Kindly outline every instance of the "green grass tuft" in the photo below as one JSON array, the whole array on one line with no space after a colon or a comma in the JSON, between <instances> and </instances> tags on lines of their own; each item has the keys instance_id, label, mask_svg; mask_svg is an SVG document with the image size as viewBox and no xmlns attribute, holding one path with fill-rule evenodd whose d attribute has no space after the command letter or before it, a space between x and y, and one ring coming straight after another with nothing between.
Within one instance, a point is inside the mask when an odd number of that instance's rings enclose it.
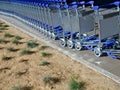
<instances>
[{"instance_id":1,"label":"green grass tuft","mask_svg":"<svg viewBox=\"0 0 120 90\"><path fill-rule=\"evenodd\" d=\"M9 27L9 25L3 24L2 27Z\"/></svg>"},{"instance_id":2,"label":"green grass tuft","mask_svg":"<svg viewBox=\"0 0 120 90\"><path fill-rule=\"evenodd\" d=\"M12 47L7 47L7 50L13 52L18 51L20 49L16 49Z\"/></svg>"},{"instance_id":3,"label":"green grass tuft","mask_svg":"<svg viewBox=\"0 0 120 90\"><path fill-rule=\"evenodd\" d=\"M50 47L48 46L42 46L41 45L40 50L44 50Z\"/></svg>"},{"instance_id":4,"label":"green grass tuft","mask_svg":"<svg viewBox=\"0 0 120 90\"><path fill-rule=\"evenodd\" d=\"M21 87L19 86L16 86L12 87L12 90L21 90Z\"/></svg>"},{"instance_id":5,"label":"green grass tuft","mask_svg":"<svg viewBox=\"0 0 120 90\"><path fill-rule=\"evenodd\" d=\"M21 40L23 38L19 36L15 36L16 41L17 40Z\"/></svg>"},{"instance_id":6,"label":"green grass tuft","mask_svg":"<svg viewBox=\"0 0 120 90\"><path fill-rule=\"evenodd\" d=\"M7 61L11 59L12 59L12 57L4 56L3 55L2 60Z\"/></svg>"},{"instance_id":7,"label":"green grass tuft","mask_svg":"<svg viewBox=\"0 0 120 90\"><path fill-rule=\"evenodd\" d=\"M8 30L7 29L6 27L0 27L0 31L4 30Z\"/></svg>"},{"instance_id":8,"label":"green grass tuft","mask_svg":"<svg viewBox=\"0 0 120 90\"><path fill-rule=\"evenodd\" d=\"M27 44L28 47L33 48L34 48L38 46L38 45L39 44L34 41L29 41Z\"/></svg>"},{"instance_id":9,"label":"green grass tuft","mask_svg":"<svg viewBox=\"0 0 120 90\"><path fill-rule=\"evenodd\" d=\"M4 37L9 38L14 36L9 33L5 33L4 36Z\"/></svg>"},{"instance_id":10,"label":"green grass tuft","mask_svg":"<svg viewBox=\"0 0 120 90\"><path fill-rule=\"evenodd\" d=\"M20 54L23 55L29 55L34 53L34 51L30 51L29 49L24 49L22 50L21 50Z\"/></svg>"},{"instance_id":11,"label":"green grass tuft","mask_svg":"<svg viewBox=\"0 0 120 90\"><path fill-rule=\"evenodd\" d=\"M21 87L23 86L16 86L12 87L12 90L32 90L33 87L25 86Z\"/></svg>"},{"instance_id":12,"label":"green grass tuft","mask_svg":"<svg viewBox=\"0 0 120 90\"><path fill-rule=\"evenodd\" d=\"M13 38L12 43L17 45L20 44L19 40L18 40L15 38Z\"/></svg>"},{"instance_id":13,"label":"green grass tuft","mask_svg":"<svg viewBox=\"0 0 120 90\"><path fill-rule=\"evenodd\" d=\"M70 81L69 85L70 89L71 90L83 90L85 87L85 82L78 82L74 79L72 78Z\"/></svg>"},{"instance_id":14,"label":"green grass tuft","mask_svg":"<svg viewBox=\"0 0 120 90\"><path fill-rule=\"evenodd\" d=\"M42 56L45 57L49 57L53 55L50 53L42 52Z\"/></svg>"},{"instance_id":15,"label":"green grass tuft","mask_svg":"<svg viewBox=\"0 0 120 90\"><path fill-rule=\"evenodd\" d=\"M0 44L5 43L5 40L4 39L0 39Z\"/></svg>"},{"instance_id":16,"label":"green grass tuft","mask_svg":"<svg viewBox=\"0 0 120 90\"><path fill-rule=\"evenodd\" d=\"M51 84L55 84L61 81L60 80L60 79L56 77L47 76L43 78L43 82L46 84L53 85Z\"/></svg>"},{"instance_id":17,"label":"green grass tuft","mask_svg":"<svg viewBox=\"0 0 120 90\"><path fill-rule=\"evenodd\" d=\"M0 30L2 31L3 30L7 30L7 26L8 27L10 26L3 23L0 23Z\"/></svg>"},{"instance_id":18,"label":"green grass tuft","mask_svg":"<svg viewBox=\"0 0 120 90\"><path fill-rule=\"evenodd\" d=\"M9 51L13 51L16 50L12 47L7 47L7 50Z\"/></svg>"},{"instance_id":19,"label":"green grass tuft","mask_svg":"<svg viewBox=\"0 0 120 90\"><path fill-rule=\"evenodd\" d=\"M50 64L49 62L45 61L44 61L39 65L42 66L46 66Z\"/></svg>"}]
</instances>

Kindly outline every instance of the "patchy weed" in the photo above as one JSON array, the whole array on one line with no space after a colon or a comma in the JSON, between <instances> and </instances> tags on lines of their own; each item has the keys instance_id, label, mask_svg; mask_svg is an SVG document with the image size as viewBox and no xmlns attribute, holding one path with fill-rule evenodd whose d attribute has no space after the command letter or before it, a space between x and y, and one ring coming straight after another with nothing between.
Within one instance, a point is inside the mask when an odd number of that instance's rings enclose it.
<instances>
[{"instance_id":1,"label":"patchy weed","mask_svg":"<svg viewBox=\"0 0 120 90\"><path fill-rule=\"evenodd\" d=\"M48 46L41 46L39 50L45 50L46 49L50 47Z\"/></svg>"},{"instance_id":2,"label":"patchy weed","mask_svg":"<svg viewBox=\"0 0 120 90\"><path fill-rule=\"evenodd\" d=\"M13 52L15 52L19 50L20 49L16 49L12 47L7 47L7 50Z\"/></svg>"},{"instance_id":3,"label":"patchy weed","mask_svg":"<svg viewBox=\"0 0 120 90\"><path fill-rule=\"evenodd\" d=\"M49 57L53 55L50 53L42 52L42 56L45 57Z\"/></svg>"},{"instance_id":4,"label":"patchy weed","mask_svg":"<svg viewBox=\"0 0 120 90\"><path fill-rule=\"evenodd\" d=\"M78 81L72 78L70 81L69 85L70 89L71 90L83 90L85 87L85 82L76 82Z\"/></svg>"},{"instance_id":5,"label":"patchy weed","mask_svg":"<svg viewBox=\"0 0 120 90\"><path fill-rule=\"evenodd\" d=\"M38 46L38 45L39 44L34 41L29 41L27 44L28 47L33 48L34 48Z\"/></svg>"},{"instance_id":6,"label":"patchy weed","mask_svg":"<svg viewBox=\"0 0 120 90\"><path fill-rule=\"evenodd\" d=\"M23 38L19 36L15 36L16 41L17 40L21 40Z\"/></svg>"},{"instance_id":7,"label":"patchy weed","mask_svg":"<svg viewBox=\"0 0 120 90\"><path fill-rule=\"evenodd\" d=\"M50 64L49 62L45 61L44 61L39 65L42 66L46 66Z\"/></svg>"},{"instance_id":8,"label":"patchy weed","mask_svg":"<svg viewBox=\"0 0 120 90\"><path fill-rule=\"evenodd\" d=\"M4 55L2 58L2 60L7 61L13 58L11 57L9 57Z\"/></svg>"},{"instance_id":9,"label":"patchy weed","mask_svg":"<svg viewBox=\"0 0 120 90\"><path fill-rule=\"evenodd\" d=\"M60 82L60 79L56 77L47 76L43 78L43 82L46 84L52 85L56 83Z\"/></svg>"},{"instance_id":10,"label":"patchy weed","mask_svg":"<svg viewBox=\"0 0 120 90\"><path fill-rule=\"evenodd\" d=\"M4 37L9 38L14 36L9 33L5 32Z\"/></svg>"},{"instance_id":11,"label":"patchy weed","mask_svg":"<svg viewBox=\"0 0 120 90\"><path fill-rule=\"evenodd\" d=\"M18 40L15 38L13 38L12 41L13 44L19 45L20 44L19 40Z\"/></svg>"},{"instance_id":12,"label":"patchy weed","mask_svg":"<svg viewBox=\"0 0 120 90\"><path fill-rule=\"evenodd\" d=\"M23 86L16 86L12 87L12 90L32 90L33 87L25 86L21 87Z\"/></svg>"},{"instance_id":13,"label":"patchy weed","mask_svg":"<svg viewBox=\"0 0 120 90\"><path fill-rule=\"evenodd\" d=\"M29 55L35 53L34 51L30 51L29 49L24 49L19 53L22 55Z\"/></svg>"}]
</instances>

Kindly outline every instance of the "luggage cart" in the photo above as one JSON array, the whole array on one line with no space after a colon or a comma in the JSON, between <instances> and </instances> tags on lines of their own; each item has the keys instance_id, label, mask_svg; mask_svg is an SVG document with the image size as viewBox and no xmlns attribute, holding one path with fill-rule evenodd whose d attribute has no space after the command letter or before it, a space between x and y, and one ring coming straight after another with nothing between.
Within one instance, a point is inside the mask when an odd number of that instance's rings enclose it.
<instances>
[{"instance_id":1,"label":"luggage cart","mask_svg":"<svg viewBox=\"0 0 120 90\"><path fill-rule=\"evenodd\" d=\"M37 26L40 26L39 29L40 27L39 31L44 34L45 34L47 22L47 21L46 17L47 19L46 15L47 17L45 9L45 5L42 1L41 3L38 3L38 9L37 7L38 11L37 10L38 14L38 21L39 25Z\"/></svg>"},{"instance_id":2,"label":"luggage cart","mask_svg":"<svg viewBox=\"0 0 120 90\"><path fill-rule=\"evenodd\" d=\"M43 7L42 3L39 3L38 6L39 6L38 9L39 15L40 21L39 19L40 25L40 32L43 33L44 33L45 27L45 17Z\"/></svg>"},{"instance_id":3,"label":"luggage cart","mask_svg":"<svg viewBox=\"0 0 120 90\"><path fill-rule=\"evenodd\" d=\"M45 33L43 33L47 36L50 36L51 38L51 34L50 34L52 26L51 16L49 6L49 4L45 4L45 9L47 22L46 27Z\"/></svg>"},{"instance_id":4,"label":"luggage cart","mask_svg":"<svg viewBox=\"0 0 120 90\"><path fill-rule=\"evenodd\" d=\"M42 3L43 8L44 18L44 29L43 34L46 35L47 35L49 24L49 20L47 10L48 5L44 3L43 5Z\"/></svg>"},{"instance_id":5,"label":"luggage cart","mask_svg":"<svg viewBox=\"0 0 120 90\"><path fill-rule=\"evenodd\" d=\"M62 4L60 10L59 10L62 24L63 30L61 33L62 33L60 37L58 38L60 38L59 42L62 47L65 47L67 45L67 41L70 37L71 32L70 31L72 27L70 21L71 23L69 9L69 4L68 6L65 0L63 6ZM60 11L61 9L61 13Z\"/></svg>"},{"instance_id":6,"label":"luggage cart","mask_svg":"<svg viewBox=\"0 0 120 90\"><path fill-rule=\"evenodd\" d=\"M79 13L79 27L80 25L79 34L80 34L78 38L75 42L75 49L79 51L80 50L87 48L86 47L91 50L93 48L88 47L90 46L94 46L94 43L90 42L93 40L96 40L98 36L97 33L96 29L95 28L94 12L94 11L90 9L88 9L88 10L80 12Z\"/></svg>"},{"instance_id":7,"label":"luggage cart","mask_svg":"<svg viewBox=\"0 0 120 90\"><path fill-rule=\"evenodd\" d=\"M115 58L120 58L116 55L119 54L120 54L120 39L119 41L120 37L119 38L120 34L120 13L119 6L120 2L115 2L111 4L117 6L117 10L110 10L112 11L105 10L101 12L100 11L98 6L97 6L94 8L96 12L96 17L98 21L99 36L97 44L98 42L98 45L94 48L94 52L95 56L99 57L103 55L105 53L107 53L108 56L117 59ZM104 42L102 42L102 39L105 39L106 37L106 41Z\"/></svg>"},{"instance_id":8,"label":"luggage cart","mask_svg":"<svg viewBox=\"0 0 120 90\"><path fill-rule=\"evenodd\" d=\"M46 35L51 38L52 25L53 25L52 19L49 6L49 3L47 3L46 6L46 10L48 21L48 26L47 30Z\"/></svg>"},{"instance_id":9,"label":"luggage cart","mask_svg":"<svg viewBox=\"0 0 120 90\"><path fill-rule=\"evenodd\" d=\"M0 6L1 9L0 10L2 14L8 15L12 17L13 17L13 14L12 5L10 1L2 1L4 0L0 1L1 5Z\"/></svg>"},{"instance_id":10,"label":"luggage cart","mask_svg":"<svg viewBox=\"0 0 120 90\"><path fill-rule=\"evenodd\" d=\"M38 3L37 2L33 2L33 7L34 11L32 11L34 16L34 21L35 23L34 28L39 31L39 17L41 16L38 16Z\"/></svg>"},{"instance_id":11,"label":"luggage cart","mask_svg":"<svg viewBox=\"0 0 120 90\"><path fill-rule=\"evenodd\" d=\"M98 46L98 40L100 32L99 34L100 31L98 30L100 29L96 30L95 31L96 27L95 26L94 31L93 35L88 36L85 38L79 40L79 42L75 43L75 48L76 50L80 50L84 48L86 48L93 51L94 50L94 46L95 48L97 44ZM84 27L84 23L83 26L79 26L84 29L80 29L80 35L83 31L84 34L86 31L84 30L89 30L87 32L88 32L93 28L90 29L91 26L93 27L94 25L93 24L91 25L89 24L92 24L87 22L89 21L87 21ZM99 24L97 19L96 21L96 17L95 19L96 16L96 14L91 16L93 17L92 18L85 19L88 20L90 21L88 22L92 21L93 23L94 21L97 22L98 26L99 29ZM105 43L107 39L106 38L102 38L101 41L103 43ZM84 19L81 18L82 21L84 21ZM112 3L113 5L115 4L113 3ZM104 31L103 35L105 33ZM95 16L94 18L93 16ZM87 13L86 14L87 16Z\"/></svg>"},{"instance_id":12,"label":"luggage cart","mask_svg":"<svg viewBox=\"0 0 120 90\"><path fill-rule=\"evenodd\" d=\"M52 25L53 23L51 33L51 38L54 40L59 39L59 36L61 36L61 32L63 31L61 20L60 17L61 19L60 14L61 11L60 10L60 5L52 5L51 7L50 5L50 10L52 21Z\"/></svg>"},{"instance_id":13,"label":"luggage cart","mask_svg":"<svg viewBox=\"0 0 120 90\"><path fill-rule=\"evenodd\" d=\"M65 47L67 45L67 41L70 37L71 31L70 33L71 27L70 22L70 18L69 9L68 11L69 6L67 4L63 6L61 12L61 18L63 30L61 33L62 33L60 38L59 42L62 47Z\"/></svg>"},{"instance_id":14,"label":"luggage cart","mask_svg":"<svg viewBox=\"0 0 120 90\"><path fill-rule=\"evenodd\" d=\"M59 10L58 9L59 9L58 7L62 4L60 2L62 2L63 1L53 0L53 1L48 2L47 12L48 11L48 17L49 17L50 26L49 26L49 29L47 35L48 35L48 37L52 38L52 39L54 39L54 40L58 39L58 36L59 34L58 34L59 33L60 29L62 30L62 27L60 26L61 25L61 22L59 21L58 24L60 24L60 25L57 26L55 25L56 21L54 21L55 20L55 17L53 17L55 12L58 13L58 16L56 16L58 18L58 20L60 20L60 16L59 16L60 14L59 14ZM57 11L58 10L58 11ZM54 20L53 19L54 19ZM56 20L57 20L57 19ZM55 26L54 26L55 25Z\"/></svg>"},{"instance_id":15,"label":"luggage cart","mask_svg":"<svg viewBox=\"0 0 120 90\"><path fill-rule=\"evenodd\" d=\"M95 11L91 10L91 9L86 11L85 8L85 2L80 2L78 3L82 5L82 9L80 6L78 11L78 7L77 9L78 5L74 3L72 6L73 7L68 10L67 11L68 15L71 14L71 15L67 17L70 19L70 31L68 35L67 33L68 38L61 38L60 43L61 46L69 46L67 47L72 48L76 45L74 44L81 42L78 40L80 40L87 35L85 33L94 29L94 21L92 13ZM87 2L86 4L90 4L92 8L94 3L93 1L89 1L91 2ZM84 17L82 16L87 16L87 17L82 18ZM82 32L81 30L82 28ZM88 16L87 15L88 13ZM77 48L78 50L78 47Z\"/></svg>"},{"instance_id":16,"label":"luggage cart","mask_svg":"<svg viewBox=\"0 0 120 90\"><path fill-rule=\"evenodd\" d=\"M78 9L78 4L75 2L74 1L69 9L70 19L71 30L69 31L71 32L70 37L67 41L67 44L68 48L73 48L77 39L79 38L79 32L80 28L79 23L79 17L77 7ZM82 5L82 7L79 7L79 11L83 11L85 8L85 2L84 1L82 2L78 3Z\"/></svg>"},{"instance_id":17,"label":"luggage cart","mask_svg":"<svg viewBox=\"0 0 120 90\"><path fill-rule=\"evenodd\" d=\"M64 6L62 5L66 4L66 0L55 0L53 6L52 4L52 8L50 5L50 9L52 18L52 27L50 32L52 37L52 39L56 40L57 38L57 40L61 38L62 37L63 29L63 21L62 17L61 6ZM56 19L56 17L57 17L57 18ZM55 20L55 21L54 22L54 20Z\"/></svg>"}]
</instances>

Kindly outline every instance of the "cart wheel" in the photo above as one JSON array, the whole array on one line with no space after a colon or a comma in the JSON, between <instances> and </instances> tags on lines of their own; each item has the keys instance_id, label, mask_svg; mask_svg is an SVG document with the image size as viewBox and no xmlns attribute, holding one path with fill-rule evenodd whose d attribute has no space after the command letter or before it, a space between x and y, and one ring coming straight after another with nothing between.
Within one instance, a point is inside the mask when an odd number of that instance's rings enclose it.
<instances>
[{"instance_id":1,"label":"cart wheel","mask_svg":"<svg viewBox=\"0 0 120 90\"><path fill-rule=\"evenodd\" d=\"M47 37L50 37L50 33L51 32L47 31Z\"/></svg>"},{"instance_id":2,"label":"cart wheel","mask_svg":"<svg viewBox=\"0 0 120 90\"><path fill-rule=\"evenodd\" d=\"M54 33L52 33L51 36L53 40L56 40L56 37Z\"/></svg>"},{"instance_id":3,"label":"cart wheel","mask_svg":"<svg viewBox=\"0 0 120 90\"><path fill-rule=\"evenodd\" d=\"M75 48L78 52L79 51L82 49L82 44L80 42L76 42L78 43L75 43Z\"/></svg>"},{"instance_id":4,"label":"cart wheel","mask_svg":"<svg viewBox=\"0 0 120 90\"><path fill-rule=\"evenodd\" d=\"M44 31L43 27L41 30L41 33L45 32Z\"/></svg>"},{"instance_id":5,"label":"cart wheel","mask_svg":"<svg viewBox=\"0 0 120 90\"><path fill-rule=\"evenodd\" d=\"M52 34L49 30L48 35L48 37L52 38Z\"/></svg>"},{"instance_id":6,"label":"cart wheel","mask_svg":"<svg viewBox=\"0 0 120 90\"><path fill-rule=\"evenodd\" d=\"M74 46L74 45L73 41L69 40L68 39L67 44L68 48L72 49Z\"/></svg>"},{"instance_id":7,"label":"cart wheel","mask_svg":"<svg viewBox=\"0 0 120 90\"><path fill-rule=\"evenodd\" d=\"M78 34L77 32L76 37L79 38L80 36L79 32Z\"/></svg>"},{"instance_id":8,"label":"cart wheel","mask_svg":"<svg viewBox=\"0 0 120 90\"><path fill-rule=\"evenodd\" d=\"M45 35L45 30L43 30L43 35Z\"/></svg>"},{"instance_id":9,"label":"cart wheel","mask_svg":"<svg viewBox=\"0 0 120 90\"><path fill-rule=\"evenodd\" d=\"M63 39L58 40L60 41L60 45L63 47L65 47L67 44L65 40Z\"/></svg>"},{"instance_id":10,"label":"cart wheel","mask_svg":"<svg viewBox=\"0 0 120 90\"><path fill-rule=\"evenodd\" d=\"M94 54L96 57L100 57L102 54L102 49L97 47L95 47L94 50Z\"/></svg>"},{"instance_id":11,"label":"cart wheel","mask_svg":"<svg viewBox=\"0 0 120 90\"><path fill-rule=\"evenodd\" d=\"M47 30L45 30L44 35L47 35Z\"/></svg>"}]
</instances>

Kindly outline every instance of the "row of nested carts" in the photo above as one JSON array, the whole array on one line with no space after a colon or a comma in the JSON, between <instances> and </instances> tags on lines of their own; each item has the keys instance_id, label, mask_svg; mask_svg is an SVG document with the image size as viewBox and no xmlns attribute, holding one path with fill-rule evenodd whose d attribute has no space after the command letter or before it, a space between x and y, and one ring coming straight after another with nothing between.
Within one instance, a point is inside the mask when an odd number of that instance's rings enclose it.
<instances>
[{"instance_id":1,"label":"row of nested carts","mask_svg":"<svg viewBox=\"0 0 120 90\"><path fill-rule=\"evenodd\" d=\"M41 33L45 35L45 36L54 40L59 40L59 44L63 47L69 47L67 48L78 50L78 51L88 49L92 51L94 51L95 56L99 57L105 54L112 58L116 58L115 59L119 58L120 50L120 42L119 38L120 34L120 10L119 8L120 2L118 1L104 5L98 6L94 6L94 1L84 2L86 1L67 3L66 0L30 0L0 0L0 14L7 15L7 16L15 18L25 23L33 28L34 28ZM105 8L109 6L111 7L107 8Z\"/></svg>"}]
</instances>

